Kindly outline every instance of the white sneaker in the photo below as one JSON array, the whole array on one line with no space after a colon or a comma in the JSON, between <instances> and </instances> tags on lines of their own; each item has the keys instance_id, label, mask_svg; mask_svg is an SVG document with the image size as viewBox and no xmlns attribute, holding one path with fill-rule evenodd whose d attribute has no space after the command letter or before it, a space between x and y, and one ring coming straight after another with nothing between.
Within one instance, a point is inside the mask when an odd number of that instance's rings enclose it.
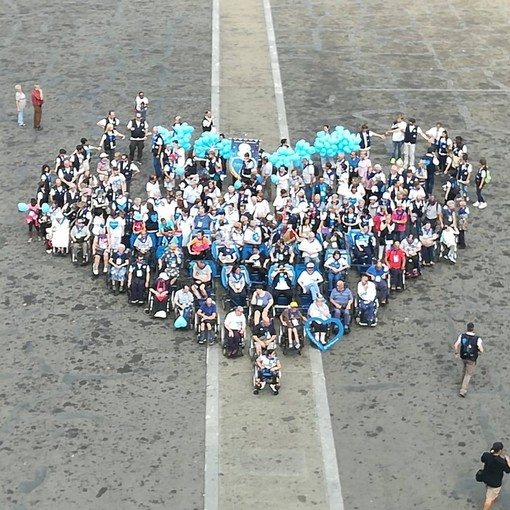
<instances>
[{"instance_id":1,"label":"white sneaker","mask_svg":"<svg viewBox=\"0 0 510 510\"><path fill-rule=\"evenodd\" d=\"M480 202L479 209L483 209L487 207L487 203L486 202L482 202L481 204Z\"/></svg>"},{"instance_id":2,"label":"white sneaker","mask_svg":"<svg viewBox=\"0 0 510 510\"><path fill-rule=\"evenodd\" d=\"M474 207L479 207L480 203L477 201L471 205Z\"/></svg>"}]
</instances>

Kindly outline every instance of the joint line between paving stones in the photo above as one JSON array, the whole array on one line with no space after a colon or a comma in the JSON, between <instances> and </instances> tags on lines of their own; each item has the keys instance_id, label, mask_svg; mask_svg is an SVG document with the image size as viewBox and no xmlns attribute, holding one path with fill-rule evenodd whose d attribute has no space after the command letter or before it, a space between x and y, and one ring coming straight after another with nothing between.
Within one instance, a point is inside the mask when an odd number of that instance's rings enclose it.
<instances>
[{"instance_id":1,"label":"joint line between paving stones","mask_svg":"<svg viewBox=\"0 0 510 510\"><path fill-rule=\"evenodd\" d=\"M277 113L279 129L281 138L285 138L289 139L289 134L282 82L275 33L270 0L264 0L264 10L268 43L272 72Z\"/></svg>"},{"instance_id":2,"label":"joint line between paving stones","mask_svg":"<svg viewBox=\"0 0 510 510\"><path fill-rule=\"evenodd\" d=\"M310 358L315 400L315 407L317 416L324 469L328 502L329 510L344 510L343 500L335 446L324 374L321 355L318 351L311 349ZM269 47L278 118L280 137L289 139L289 134L278 55L270 0L264 0L264 9L268 42Z\"/></svg>"},{"instance_id":3,"label":"joint line between paving stones","mask_svg":"<svg viewBox=\"0 0 510 510\"><path fill-rule=\"evenodd\" d=\"M206 364L206 402L205 435L204 484L204 510L219 510L219 357L217 348L208 348ZM216 128L219 132L220 117L220 0L212 0L211 73L211 111L215 120Z\"/></svg>"}]
</instances>

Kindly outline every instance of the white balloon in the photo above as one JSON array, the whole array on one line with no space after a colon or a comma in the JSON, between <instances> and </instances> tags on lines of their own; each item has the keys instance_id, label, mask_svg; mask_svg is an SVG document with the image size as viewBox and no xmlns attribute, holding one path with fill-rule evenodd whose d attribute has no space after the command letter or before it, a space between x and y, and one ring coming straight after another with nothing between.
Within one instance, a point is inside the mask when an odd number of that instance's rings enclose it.
<instances>
[{"instance_id":1,"label":"white balloon","mask_svg":"<svg viewBox=\"0 0 510 510\"><path fill-rule=\"evenodd\" d=\"M238 148L238 155L243 158L245 153L249 153L251 156L251 147L249 144L245 143L241 143Z\"/></svg>"}]
</instances>

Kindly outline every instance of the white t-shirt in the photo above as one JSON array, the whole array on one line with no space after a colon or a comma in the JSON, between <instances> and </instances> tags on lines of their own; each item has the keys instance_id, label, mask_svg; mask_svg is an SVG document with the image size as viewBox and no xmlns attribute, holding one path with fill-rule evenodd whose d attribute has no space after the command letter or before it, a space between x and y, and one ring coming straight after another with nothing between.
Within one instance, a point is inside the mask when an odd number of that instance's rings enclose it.
<instances>
[{"instance_id":1,"label":"white t-shirt","mask_svg":"<svg viewBox=\"0 0 510 510\"><path fill-rule=\"evenodd\" d=\"M141 112L147 110L149 101L148 101L147 97L140 98L137 94L135 101L136 110Z\"/></svg>"},{"instance_id":2,"label":"white t-shirt","mask_svg":"<svg viewBox=\"0 0 510 510\"><path fill-rule=\"evenodd\" d=\"M396 142L400 142L404 140L406 127L407 127L407 123L405 121L401 121L396 124L397 129L399 127L399 131L394 132L392 135L392 141Z\"/></svg>"},{"instance_id":3,"label":"white t-shirt","mask_svg":"<svg viewBox=\"0 0 510 510\"><path fill-rule=\"evenodd\" d=\"M15 96L16 98L16 102L18 102L18 108L21 110L25 108L26 104L26 95L22 92L17 91Z\"/></svg>"}]
</instances>

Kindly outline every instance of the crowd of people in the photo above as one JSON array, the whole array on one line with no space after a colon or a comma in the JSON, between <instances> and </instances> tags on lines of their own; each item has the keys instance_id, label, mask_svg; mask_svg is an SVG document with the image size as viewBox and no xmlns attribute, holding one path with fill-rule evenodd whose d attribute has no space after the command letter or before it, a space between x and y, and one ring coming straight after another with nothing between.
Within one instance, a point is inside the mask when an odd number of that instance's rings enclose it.
<instances>
[{"instance_id":1,"label":"crowd of people","mask_svg":"<svg viewBox=\"0 0 510 510\"><path fill-rule=\"evenodd\" d=\"M359 131L360 151L319 159L303 158L300 167L274 167L262 149L259 154L243 153L243 167L235 173L214 149L201 159L180 147L177 139L166 145L156 127L150 129L147 120L149 101L141 91L135 99L135 116L123 128L113 110L97 123L99 144L94 145L83 137L71 152L60 148L52 165L44 164L27 212L28 242L40 238L48 252L60 257L70 253L74 264L91 264L94 277L105 274L115 295L128 291L130 304L148 304L149 312L161 318L174 308L189 324L191 308L204 323L200 328L200 342L211 340L211 324L218 312L210 301L215 279L220 278L229 304L242 310L255 329L265 319L273 320L274 308L280 316L288 347L300 350L304 342L302 328L305 317L340 319L347 334L355 317L361 325L376 326L379 306L387 305L394 294L405 289L408 278L416 278L442 258L455 264L458 249L465 249L470 208L485 209L484 187L491 181L485 158L474 169L463 137L451 137L441 123L423 132L414 119L400 115L384 134L373 133L365 123ZM370 160L372 140L388 136L392 139L392 157L388 166ZM317 341L327 344L330 331L319 321L313 325ZM227 328L228 338L237 338L226 350L235 355L243 338ZM212 114L207 110L202 121L202 131L215 130ZM129 137L128 152L119 152L117 141ZM418 135L427 141L418 159ZM350 287L348 273L358 275L359 281ZM132 193L133 188L140 189L143 176L148 177L141 193ZM176 116L173 127L182 124L182 117ZM290 145L284 138L280 146Z\"/></svg>"}]
</instances>

